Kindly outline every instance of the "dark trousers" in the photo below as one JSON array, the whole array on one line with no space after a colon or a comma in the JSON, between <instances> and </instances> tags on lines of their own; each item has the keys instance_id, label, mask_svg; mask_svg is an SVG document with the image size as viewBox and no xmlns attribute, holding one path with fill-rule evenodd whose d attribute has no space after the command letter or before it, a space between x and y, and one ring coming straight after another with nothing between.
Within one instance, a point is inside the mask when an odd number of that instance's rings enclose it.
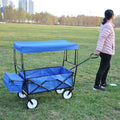
<instances>
[{"instance_id":1,"label":"dark trousers","mask_svg":"<svg viewBox=\"0 0 120 120\"><path fill-rule=\"evenodd\" d=\"M101 82L101 84L106 84L106 80L108 72L110 68L111 55L106 54L104 53L100 53L101 60L99 69L97 73L95 82L95 86L99 86Z\"/></svg>"}]
</instances>

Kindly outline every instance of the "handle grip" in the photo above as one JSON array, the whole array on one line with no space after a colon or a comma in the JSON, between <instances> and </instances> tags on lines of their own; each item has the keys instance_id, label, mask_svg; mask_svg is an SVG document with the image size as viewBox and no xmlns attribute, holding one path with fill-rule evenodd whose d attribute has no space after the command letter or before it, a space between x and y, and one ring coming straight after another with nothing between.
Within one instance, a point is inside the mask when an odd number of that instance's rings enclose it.
<instances>
[{"instance_id":1,"label":"handle grip","mask_svg":"<svg viewBox=\"0 0 120 120\"><path fill-rule=\"evenodd\" d=\"M93 52L91 55L90 53L89 59L95 59L99 57L99 55L97 53L96 56Z\"/></svg>"}]
</instances>

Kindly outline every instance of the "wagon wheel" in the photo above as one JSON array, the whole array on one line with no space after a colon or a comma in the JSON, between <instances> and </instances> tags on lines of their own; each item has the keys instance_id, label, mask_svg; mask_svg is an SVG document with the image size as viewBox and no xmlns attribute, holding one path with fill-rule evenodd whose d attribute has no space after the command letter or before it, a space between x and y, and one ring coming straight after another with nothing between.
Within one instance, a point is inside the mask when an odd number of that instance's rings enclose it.
<instances>
[{"instance_id":1,"label":"wagon wheel","mask_svg":"<svg viewBox=\"0 0 120 120\"><path fill-rule=\"evenodd\" d=\"M34 98L29 98L29 100L27 100L26 105L27 108L29 109L33 109L37 107L38 103L38 101Z\"/></svg>"},{"instance_id":2,"label":"wagon wheel","mask_svg":"<svg viewBox=\"0 0 120 120\"><path fill-rule=\"evenodd\" d=\"M62 94L64 91L64 89L59 89L57 90L56 91L57 94Z\"/></svg>"},{"instance_id":3,"label":"wagon wheel","mask_svg":"<svg viewBox=\"0 0 120 120\"><path fill-rule=\"evenodd\" d=\"M62 95L62 96L64 99L68 99L72 98L73 94L72 91L68 90L65 90Z\"/></svg>"},{"instance_id":4,"label":"wagon wheel","mask_svg":"<svg viewBox=\"0 0 120 120\"><path fill-rule=\"evenodd\" d=\"M26 96L22 91L21 93L17 93L17 96L22 99L27 97Z\"/></svg>"}]
</instances>

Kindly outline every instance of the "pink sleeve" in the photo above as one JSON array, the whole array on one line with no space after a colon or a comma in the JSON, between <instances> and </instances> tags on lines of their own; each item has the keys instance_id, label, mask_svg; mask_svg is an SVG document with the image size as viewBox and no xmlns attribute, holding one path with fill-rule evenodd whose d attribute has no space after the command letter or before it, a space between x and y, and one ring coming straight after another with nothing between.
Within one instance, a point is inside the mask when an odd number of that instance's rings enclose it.
<instances>
[{"instance_id":1,"label":"pink sleeve","mask_svg":"<svg viewBox=\"0 0 120 120\"><path fill-rule=\"evenodd\" d=\"M110 34L111 34L112 30L110 25L108 25L104 26L104 27L99 36L99 37L96 50L100 51L101 52L105 41Z\"/></svg>"}]
</instances>

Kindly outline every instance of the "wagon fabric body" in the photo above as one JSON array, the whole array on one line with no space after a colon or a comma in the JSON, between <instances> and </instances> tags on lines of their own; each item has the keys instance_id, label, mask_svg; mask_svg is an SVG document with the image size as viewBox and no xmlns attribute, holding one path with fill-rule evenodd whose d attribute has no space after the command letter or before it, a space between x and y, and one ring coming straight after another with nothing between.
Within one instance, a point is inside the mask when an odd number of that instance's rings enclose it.
<instances>
[{"instance_id":1,"label":"wagon fabric body","mask_svg":"<svg viewBox=\"0 0 120 120\"><path fill-rule=\"evenodd\" d=\"M65 70L67 69L65 68L61 66L62 67L54 67L48 68L44 68L33 70L25 71L26 77L28 81L27 83L28 93L28 94L42 92L55 90L65 88L69 88L71 87L72 89L73 83L73 72L69 70ZM19 72L20 75L23 79L24 77L24 76L23 72ZM26 85L23 86L23 87L26 92Z\"/></svg>"}]
</instances>

